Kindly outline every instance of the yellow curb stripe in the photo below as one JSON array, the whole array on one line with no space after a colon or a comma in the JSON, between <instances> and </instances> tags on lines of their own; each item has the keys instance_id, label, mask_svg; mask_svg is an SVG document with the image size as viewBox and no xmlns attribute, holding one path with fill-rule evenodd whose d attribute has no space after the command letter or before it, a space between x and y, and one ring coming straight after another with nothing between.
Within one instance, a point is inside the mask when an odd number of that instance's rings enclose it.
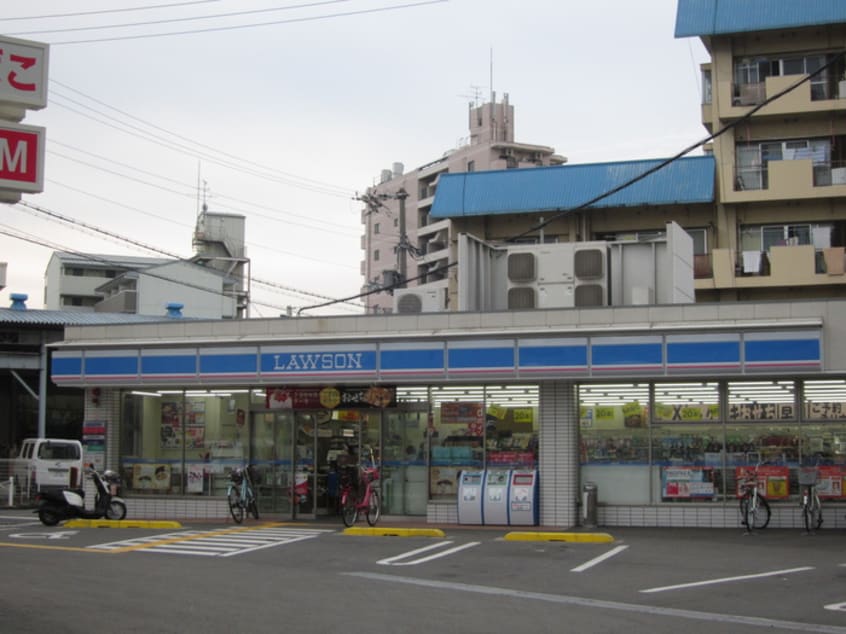
<instances>
[{"instance_id":1,"label":"yellow curb stripe","mask_svg":"<svg viewBox=\"0 0 846 634\"><path fill-rule=\"evenodd\" d=\"M182 524L177 521L147 520L108 520L75 519L66 521L64 526L74 528L142 528L165 529L182 528Z\"/></svg>"},{"instance_id":2,"label":"yellow curb stripe","mask_svg":"<svg viewBox=\"0 0 846 634\"><path fill-rule=\"evenodd\" d=\"M613 542L614 538L610 534L604 533L551 532L516 531L507 533L504 538L509 541L558 541L582 543L606 543Z\"/></svg>"},{"instance_id":3,"label":"yellow curb stripe","mask_svg":"<svg viewBox=\"0 0 846 634\"><path fill-rule=\"evenodd\" d=\"M360 527L352 527L344 529L343 533L347 535L374 536L424 537L445 537L444 531L440 529L414 528L392 528L372 527L368 528Z\"/></svg>"}]
</instances>

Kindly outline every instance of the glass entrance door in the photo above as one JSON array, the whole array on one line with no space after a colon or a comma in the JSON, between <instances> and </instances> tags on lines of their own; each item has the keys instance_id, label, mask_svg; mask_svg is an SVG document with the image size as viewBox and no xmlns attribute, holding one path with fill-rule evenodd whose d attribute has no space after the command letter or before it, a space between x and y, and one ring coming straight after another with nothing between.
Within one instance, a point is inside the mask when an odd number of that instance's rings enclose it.
<instances>
[{"instance_id":1,"label":"glass entrance door","mask_svg":"<svg viewBox=\"0 0 846 634\"><path fill-rule=\"evenodd\" d=\"M253 412L250 439L250 464L254 465L258 477L254 483L258 496L260 513L277 513L285 517L294 517L294 511L292 503L292 486L294 479L294 443L294 419L291 411Z\"/></svg>"},{"instance_id":2,"label":"glass entrance door","mask_svg":"<svg viewBox=\"0 0 846 634\"><path fill-rule=\"evenodd\" d=\"M385 431L383 441L382 469L384 513L396 515L425 515L427 502L427 475L425 437L429 407L425 406L416 411L389 410L385 414Z\"/></svg>"}]
</instances>

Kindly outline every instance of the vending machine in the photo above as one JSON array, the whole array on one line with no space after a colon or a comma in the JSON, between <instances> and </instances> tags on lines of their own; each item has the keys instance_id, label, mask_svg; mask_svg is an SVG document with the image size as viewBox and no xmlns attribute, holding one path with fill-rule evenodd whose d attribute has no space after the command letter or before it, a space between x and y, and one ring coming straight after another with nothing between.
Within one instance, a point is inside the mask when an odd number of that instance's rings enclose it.
<instances>
[{"instance_id":1,"label":"vending machine","mask_svg":"<svg viewBox=\"0 0 846 634\"><path fill-rule=\"evenodd\" d=\"M462 471L459 478L457 511L459 524L477 524L481 525L483 522L483 493L484 471Z\"/></svg>"},{"instance_id":2,"label":"vending machine","mask_svg":"<svg viewBox=\"0 0 846 634\"><path fill-rule=\"evenodd\" d=\"M539 505L538 470L515 470L511 472L509 498L509 525L537 525L539 521Z\"/></svg>"},{"instance_id":3,"label":"vending machine","mask_svg":"<svg viewBox=\"0 0 846 634\"><path fill-rule=\"evenodd\" d=\"M508 506L509 508L510 470L486 470L484 481L483 514L484 524L499 525L507 525L509 521Z\"/></svg>"}]
</instances>

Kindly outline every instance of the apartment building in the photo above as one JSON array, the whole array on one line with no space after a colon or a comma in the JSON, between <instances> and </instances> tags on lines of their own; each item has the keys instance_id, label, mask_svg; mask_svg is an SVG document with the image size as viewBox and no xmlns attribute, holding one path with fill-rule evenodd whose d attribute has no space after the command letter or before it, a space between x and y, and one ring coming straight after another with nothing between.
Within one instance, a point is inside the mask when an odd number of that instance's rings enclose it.
<instances>
[{"instance_id":1,"label":"apartment building","mask_svg":"<svg viewBox=\"0 0 846 634\"><path fill-rule=\"evenodd\" d=\"M198 217L193 239L195 254L190 260L115 255L53 252L45 272L44 306L48 310L91 312L112 312L130 314L164 315L168 304L181 304L185 316L196 318L225 319L242 318L247 315L249 299L249 264L244 243L245 219L242 215L209 212L205 209Z\"/></svg>"},{"instance_id":2,"label":"apartment building","mask_svg":"<svg viewBox=\"0 0 846 634\"><path fill-rule=\"evenodd\" d=\"M700 37L712 59L702 67L703 87L702 122L711 134L724 131L713 140L717 197L711 226L707 232L708 256L702 258L697 286L698 301L791 299L798 297L842 297L846 291L843 263L846 233L846 7L843 3L773 0L764 4L727 0L703 2L679 1L675 37Z\"/></svg>"},{"instance_id":3,"label":"apartment building","mask_svg":"<svg viewBox=\"0 0 846 634\"><path fill-rule=\"evenodd\" d=\"M379 184L369 188L361 198L366 205L362 212L364 258L361 263L361 273L365 280L362 293L384 286L425 284L437 290L441 299L447 282L445 266L448 262L448 222L432 220L430 214L439 180L445 174L455 172L478 172L490 170L526 168L564 164L567 159L555 153L552 147L516 142L514 136L514 108L509 102L507 93L499 103L494 93L489 103L469 107L469 136L455 149L447 151L440 157L406 173L401 163L394 163L391 169L382 171ZM393 308L393 295L386 291L365 296L368 313L390 312Z\"/></svg>"}]
</instances>

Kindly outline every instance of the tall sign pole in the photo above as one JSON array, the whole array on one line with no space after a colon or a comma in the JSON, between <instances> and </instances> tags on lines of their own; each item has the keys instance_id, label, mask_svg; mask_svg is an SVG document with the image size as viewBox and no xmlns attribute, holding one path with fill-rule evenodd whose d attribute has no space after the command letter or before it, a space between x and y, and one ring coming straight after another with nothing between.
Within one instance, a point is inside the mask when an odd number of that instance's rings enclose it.
<instances>
[{"instance_id":1,"label":"tall sign pole","mask_svg":"<svg viewBox=\"0 0 846 634\"><path fill-rule=\"evenodd\" d=\"M20 124L28 110L38 110L47 106L47 97L49 48L47 44L32 41L0 36L0 202L14 203L20 200L22 193L38 193L43 191L44 172L45 128Z\"/></svg>"}]
</instances>

